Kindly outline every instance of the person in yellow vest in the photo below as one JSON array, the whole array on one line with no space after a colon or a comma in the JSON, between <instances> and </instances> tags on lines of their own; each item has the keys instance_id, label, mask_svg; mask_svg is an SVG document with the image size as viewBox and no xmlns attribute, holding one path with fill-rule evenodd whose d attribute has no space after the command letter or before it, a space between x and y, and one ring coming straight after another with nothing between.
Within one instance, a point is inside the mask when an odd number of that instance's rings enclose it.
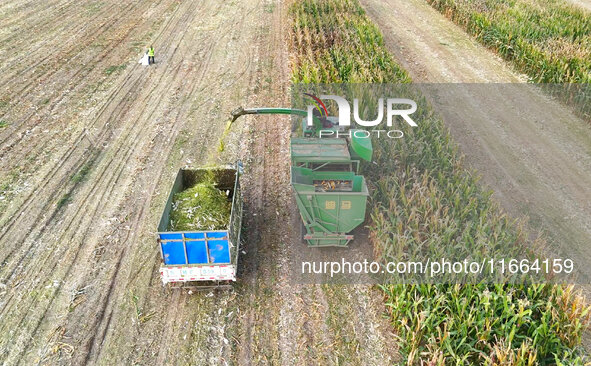
<instances>
[{"instance_id":1,"label":"person in yellow vest","mask_svg":"<svg viewBox=\"0 0 591 366\"><path fill-rule=\"evenodd\" d=\"M149 65L155 63L154 56L154 50L153 46L150 46L148 50L148 63Z\"/></svg>"}]
</instances>

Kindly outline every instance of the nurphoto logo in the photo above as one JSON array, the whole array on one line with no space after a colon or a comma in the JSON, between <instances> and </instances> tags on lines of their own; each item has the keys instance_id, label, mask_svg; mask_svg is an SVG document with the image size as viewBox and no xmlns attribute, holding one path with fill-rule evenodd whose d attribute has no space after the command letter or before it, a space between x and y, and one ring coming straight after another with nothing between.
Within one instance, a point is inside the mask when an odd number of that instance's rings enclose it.
<instances>
[{"instance_id":1,"label":"nurphoto logo","mask_svg":"<svg viewBox=\"0 0 591 366\"><path fill-rule=\"evenodd\" d=\"M377 115L375 119L371 120L365 120L360 117L360 103L358 98L353 99L353 113L351 114L351 105L347 99L341 96L335 95L321 95L318 97L312 94L304 93L308 97L312 98L313 104L307 106L307 125L310 127L314 126L314 120L321 120L323 129L319 131L319 137L336 137L353 134L359 138L368 138L374 135L378 137L385 135L391 138L401 138L405 135L401 130L357 129L350 129L351 125L351 115L352 115L355 124L362 127L375 127L383 123L385 114L387 127L393 127L396 116L398 116L411 127L418 127L417 123L410 117L417 109L417 105L414 100L402 98L379 98L377 102ZM331 100L337 103L338 111L335 122L335 117L329 117L327 108L322 100ZM407 107L401 109L401 106Z\"/></svg>"}]
</instances>

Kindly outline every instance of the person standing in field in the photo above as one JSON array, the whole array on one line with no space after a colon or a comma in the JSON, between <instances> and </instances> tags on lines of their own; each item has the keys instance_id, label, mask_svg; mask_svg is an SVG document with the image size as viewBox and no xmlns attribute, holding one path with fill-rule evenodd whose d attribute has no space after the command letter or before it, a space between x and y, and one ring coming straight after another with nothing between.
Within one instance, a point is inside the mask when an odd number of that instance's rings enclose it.
<instances>
[{"instance_id":1,"label":"person standing in field","mask_svg":"<svg viewBox=\"0 0 591 366\"><path fill-rule=\"evenodd\" d=\"M148 63L149 65L155 63L154 56L155 53L154 50L153 46L150 46L148 50Z\"/></svg>"}]
</instances>

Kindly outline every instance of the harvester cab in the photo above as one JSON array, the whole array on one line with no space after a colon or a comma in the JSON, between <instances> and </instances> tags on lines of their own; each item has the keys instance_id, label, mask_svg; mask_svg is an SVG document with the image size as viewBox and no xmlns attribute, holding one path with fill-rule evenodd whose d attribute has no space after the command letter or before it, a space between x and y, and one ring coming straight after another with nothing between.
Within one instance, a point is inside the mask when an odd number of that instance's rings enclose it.
<instances>
[{"instance_id":1,"label":"harvester cab","mask_svg":"<svg viewBox=\"0 0 591 366\"><path fill-rule=\"evenodd\" d=\"M358 174L361 160L371 161L373 151L370 138L359 130L352 129L346 130L338 125L338 119L334 117L322 117L316 114L312 116L313 123L310 127L307 122L308 112L304 110L285 108L260 108L248 109L238 108L232 112L232 122L242 115L253 114L278 114L302 116L301 133L291 138L291 185L294 191L296 201L306 232L303 237L311 247L325 247L329 246L346 247L354 237L349 233L364 222L365 218L368 190L364 177Z\"/></svg>"}]
</instances>

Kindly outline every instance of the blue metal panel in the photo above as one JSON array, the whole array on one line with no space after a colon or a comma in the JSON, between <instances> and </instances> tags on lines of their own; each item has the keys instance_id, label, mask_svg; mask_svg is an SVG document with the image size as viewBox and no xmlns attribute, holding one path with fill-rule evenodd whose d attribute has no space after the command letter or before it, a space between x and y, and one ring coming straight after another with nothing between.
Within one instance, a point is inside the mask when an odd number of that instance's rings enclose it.
<instances>
[{"instance_id":1,"label":"blue metal panel","mask_svg":"<svg viewBox=\"0 0 591 366\"><path fill-rule=\"evenodd\" d=\"M181 240L183 239L182 234L183 233L160 233L160 239L163 240Z\"/></svg>"},{"instance_id":2,"label":"blue metal panel","mask_svg":"<svg viewBox=\"0 0 591 366\"><path fill-rule=\"evenodd\" d=\"M162 252L164 259L164 263L167 265L177 265L186 264L184 247L182 241L161 241Z\"/></svg>"},{"instance_id":3,"label":"blue metal panel","mask_svg":"<svg viewBox=\"0 0 591 366\"><path fill-rule=\"evenodd\" d=\"M228 234L228 231L220 231L218 232L207 232L207 237L210 238L227 238Z\"/></svg>"},{"instance_id":4,"label":"blue metal panel","mask_svg":"<svg viewBox=\"0 0 591 366\"><path fill-rule=\"evenodd\" d=\"M195 240L186 241L186 243L188 260L189 264L208 264L207 248L206 243L204 240L193 241Z\"/></svg>"},{"instance_id":5,"label":"blue metal panel","mask_svg":"<svg viewBox=\"0 0 591 366\"><path fill-rule=\"evenodd\" d=\"M229 241L227 240L208 240L210 259L211 263L230 263Z\"/></svg>"},{"instance_id":6,"label":"blue metal panel","mask_svg":"<svg viewBox=\"0 0 591 366\"><path fill-rule=\"evenodd\" d=\"M186 239L205 239L205 232L185 232L185 235Z\"/></svg>"}]
</instances>

